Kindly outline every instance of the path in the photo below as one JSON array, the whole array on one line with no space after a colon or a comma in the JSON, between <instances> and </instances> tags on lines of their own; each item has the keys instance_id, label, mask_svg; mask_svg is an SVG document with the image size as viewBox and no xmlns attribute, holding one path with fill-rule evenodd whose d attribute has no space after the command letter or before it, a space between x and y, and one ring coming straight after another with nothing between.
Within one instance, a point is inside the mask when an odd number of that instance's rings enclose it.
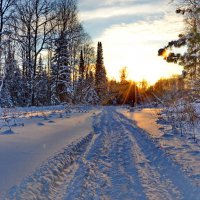
<instances>
[{"instance_id":1,"label":"path","mask_svg":"<svg viewBox=\"0 0 200 200\"><path fill-rule=\"evenodd\" d=\"M37 194L36 198L44 199L89 200L101 200L105 199L122 200L171 200L177 200L181 199L190 200L200 200L200 189L191 183L178 166L173 163L168 157L145 132L135 126L133 122L128 119L121 114L116 112L113 107L106 107L96 118L93 125L95 133L92 138L82 145L79 145L80 149L70 164L60 170L55 179L47 189L46 191L40 189L32 190L32 193ZM24 199L26 199L26 190L22 190Z\"/></svg>"}]
</instances>

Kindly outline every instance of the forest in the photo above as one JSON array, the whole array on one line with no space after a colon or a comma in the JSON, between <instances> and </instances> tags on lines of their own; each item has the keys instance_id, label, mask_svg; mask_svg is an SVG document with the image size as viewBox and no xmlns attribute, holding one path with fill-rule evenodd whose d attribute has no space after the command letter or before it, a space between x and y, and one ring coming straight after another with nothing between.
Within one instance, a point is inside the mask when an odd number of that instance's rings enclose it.
<instances>
[{"instance_id":1,"label":"forest","mask_svg":"<svg viewBox=\"0 0 200 200\"><path fill-rule=\"evenodd\" d=\"M82 97L83 93L87 93L84 97L84 102L90 102L90 95L96 95L93 89L93 85L94 67L94 59L95 61L94 48L90 37L85 31L78 18L77 2L74 0L61 0L57 1L49 0L35 0L31 1L15 0L1 0L0 5L1 20L0 21L0 42L1 46L0 53L0 103L2 107L23 106L27 106L54 105L63 102L79 102ZM84 81L84 91L80 94L83 89L83 79Z\"/></svg>"},{"instance_id":2,"label":"forest","mask_svg":"<svg viewBox=\"0 0 200 200\"><path fill-rule=\"evenodd\" d=\"M134 94L137 89L135 83L126 80L126 71L122 69L121 82L109 81L106 74L103 57L103 48L101 42L98 42L96 53L95 48L91 38L86 32L83 27L78 16L77 0L61 0L57 1L49 0L36 0L30 1L16 0L1 0L0 8L1 12L0 31L0 42L1 46L0 53L0 103L1 107L56 105L61 103L78 104L101 104L105 105L110 104L123 104L125 103L134 104L136 95Z\"/></svg>"}]
</instances>

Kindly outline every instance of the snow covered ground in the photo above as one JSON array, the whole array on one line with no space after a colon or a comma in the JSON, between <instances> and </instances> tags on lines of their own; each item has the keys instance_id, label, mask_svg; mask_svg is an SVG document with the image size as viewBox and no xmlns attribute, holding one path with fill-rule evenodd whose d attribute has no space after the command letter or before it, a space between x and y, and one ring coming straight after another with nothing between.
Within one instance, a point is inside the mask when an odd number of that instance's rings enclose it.
<instances>
[{"instance_id":1,"label":"snow covered ground","mask_svg":"<svg viewBox=\"0 0 200 200\"><path fill-rule=\"evenodd\" d=\"M86 110L74 109L66 112L63 106L53 108L49 107L38 110L32 108L23 112L17 113L18 116L13 123L12 113L17 112L12 110L8 116L10 116L9 120L11 131L9 131L9 126L2 126L0 136L0 195L11 187L21 182L23 178L31 174L41 165L51 157L76 140L87 135L92 132L92 117L95 111L91 110L87 112L82 112ZM25 126L21 126L22 122ZM24 112L26 113L24 117Z\"/></svg>"},{"instance_id":2,"label":"snow covered ground","mask_svg":"<svg viewBox=\"0 0 200 200\"><path fill-rule=\"evenodd\" d=\"M181 136L181 133L173 129L172 125L168 124L164 121L160 120L160 109L141 109L143 110L133 112L129 112L126 110L120 110L120 112L124 114L127 118L134 120L139 127L144 130L153 138L155 143L162 149L165 151L167 157L174 161L177 165L181 167L182 171L189 177L191 178L192 182L196 185L200 187L200 143L194 142L193 138L189 137L186 135Z\"/></svg>"},{"instance_id":3,"label":"snow covered ground","mask_svg":"<svg viewBox=\"0 0 200 200\"><path fill-rule=\"evenodd\" d=\"M76 113L68 115L63 114L62 119L59 113L50 114L47 119L36 117L32 119L23 119L25 126L12 128L14 133L10 135L6 134L0 135L0 158L0 163L4 163L0 168L0 184L1 192L7 192L3 199L59 199L75 199L79 200L108 199L122 200L126 199L143 200L147 199L152 200L176 200L174 199L196 200L200 200L200 161L199 146L172 133L169 125L158 125L156 121L157 117L157 111L149 109L143 110L139 112L131 113L124 109L120 109L113 107L105 107L100 109L88 109L88 113ZM16 185L16 186L7 191L10 187ZM137 120L136 124L133 120ZM3 179L7 179L7 183Z\"/></svg>"},{"instance_id":4,"label":"snow covered ground","mask_svg":"<svg viewBox=\"0 0 200 200\"><path fill-rule=\"evenodd\" d=\"M122 109L118 109L118 111L122 113L128 118L135 121L137 126L149 133L151 136L151 137L155 138L159 137L164 133L161 131L163 126L155 121L158 119L158 114L160 113L161 109L151 108L147 108L145 109L137 109L133 112L129 112L128 110Z\"/></svg>"}]
</instances>

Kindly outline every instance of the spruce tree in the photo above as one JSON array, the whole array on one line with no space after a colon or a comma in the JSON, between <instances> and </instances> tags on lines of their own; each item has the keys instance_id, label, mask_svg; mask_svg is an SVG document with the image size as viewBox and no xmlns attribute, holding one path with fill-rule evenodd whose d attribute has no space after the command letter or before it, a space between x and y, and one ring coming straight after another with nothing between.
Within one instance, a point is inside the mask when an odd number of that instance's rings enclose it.
<instances>
[{"instance_id":1,"label":"spruce tree","mask_svg":"<svg viewBox=\"0 0 200 200\"><path fill-rule=\"evenodd\" d=\"M98 94L100 99L101 99L102 102L104 98L107 93L107 81L106 72L103 59L103 52L102 43L100 42L98 42L97 51L96 69L95 74L95 85L97 93Z\"/></svg>"},{"instance_id":2,"label":"spruce tree","mask_svg":"<svg viewBox=\"0 0 200 200\"><path fill-rule=\"evenodd\" d=\"M12 45L9 44L8 50L5 61L4 71L5 75L3 87L1 92L0 105L4 107L7 106L7 107L18 106L18 105L22 106L23 104L23 90L21 74L19 66L17 65L17 61L15 60L14 53L15 53L13 49Z\"/></svg>"},{"instance_id":3,"label":"spruce tree","mask_svg":"<svg viewBox=\"0 0 200 200\"><path fill-rule=\"evenodd\" d=\"M35 101L36 105L48 105L48 98L47 94L48 86L48 79L46 70L46 66L44 65L42 56L40 55L38 62L36 75L35 82L37 90L35 92Z\"/></svg>"},{"instance_id":4,"label":"spruce tree","mask_svg":"<svg viewBox=\"0 0 200 200\"><path fill-rule=\"evenodd\" d=\"M83 80L84 78L85 67L83 55L83 51L81 49L80 58L79 71L79 79Z\"/></svg>"},{"instance_id":5,"label":"spruce tree","mask_svg":"<svg viewBox=\"0 0 200 200\"><path fill-rule=\"evenodd\" d=\"M55 44L56 46L55 53L54 55L52 68L53 82L52 88L53 92L54 98L55 103L62 102L70 102L71 100L71 93L72 88L71 81L71 66L70 53L69 48L68 41L65 34L64 33L57 39L56 40Z\"/></svg>"},{"instance_id":6,"label":"spruce tree","mask_svg":"<svg viewBox=\"0 0 200 200\"><path fill-rule=\"evenodd\" d=\"M95 89L95 85L94 76L92 70L91 72L90 70L89 75L85 81L85 84L82 92L83 94L83 99L84 103L95 105L98 104L99 100L100 100L98 95Z\"/></svg>"}]
</instances>

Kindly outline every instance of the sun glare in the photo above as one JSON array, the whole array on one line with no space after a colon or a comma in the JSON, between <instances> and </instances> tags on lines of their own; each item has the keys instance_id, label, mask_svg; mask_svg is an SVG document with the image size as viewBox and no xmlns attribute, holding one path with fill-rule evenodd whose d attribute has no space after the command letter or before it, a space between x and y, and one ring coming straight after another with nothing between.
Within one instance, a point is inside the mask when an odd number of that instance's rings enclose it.
<instances>
[{"instance_id":1,"label":"sun glare","mask_svg":"<svg viewBox=\"0 0 200 200\"><path fill-rule=\"evenodd\" d=\"M182 70L182 67L174 64L166 63L161 58L159 63L159 60L157 63L155 62L148 65L147 66L145 62L141 62L136 64L135 63L133 64L139 67L130 66L132 65L127 65L127 71L128 75L127 78L128 80L132 80L136 82L140 82L144 80L145 80L150 84L148 85L152 85L157 81L162 78L168 78L172 76L173 75L181 74ZM110 79L114 79L119 80L120 78L120 71L121 67L117 66L119 67L112 68L114 67L108 67L107 70L107 74L109 78Z\"/></svg>"},{"instance_id":2,"label":"sun glare","mask_svg":"<svg viewBox=\"0 0 200 200\"><path fill-rule=\"evenodd\" d=\"M101 40L104 48L104 63L106 67L108 76L109 78L113 78L119 80L119 72L122 67L127 67L128 75L128 79L133 81L140 82L144 80L148 81L151 85L161 78L167 78L173 75L181 74L182 70L182 67L172 63L168 63L165 59L170 55L170 51L163 49L162 56L158 56L158 50L166 45L168 42L177 37L178 33L182 30L183 26L176 26L181 20L175 15L168 15L161 19L156 19L149 23L149 21L142 21L126 23L111 26L104 31L101 36L97 38L96 43Z\"/></svg>"},{"instance_id":3,"label":"sun glare","mask_svg":"<svg viewBox=\"0 0 200 200\"><path fill-rule=\"evenodd\" d=\"M166 58L170 55L170 51L166 49L164 49L164 51L162 52L162 56L164 59L168 59Z\"/></svg>"}]
</instances>

